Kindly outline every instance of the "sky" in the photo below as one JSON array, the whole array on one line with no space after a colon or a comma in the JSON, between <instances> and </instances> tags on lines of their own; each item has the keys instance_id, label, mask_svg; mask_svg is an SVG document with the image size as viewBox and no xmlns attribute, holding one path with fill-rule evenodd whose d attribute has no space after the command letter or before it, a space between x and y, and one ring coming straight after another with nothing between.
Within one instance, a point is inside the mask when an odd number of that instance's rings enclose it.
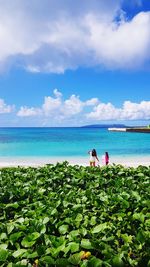
<instances>
[{"instance_id":1,"label":"sky","mask_svg":"<svg viewBox=\"0 0 150 267\"><path fill-rule=\"evenodd\" d=\"M0 127L35 127L80 126L90 124L101 124L120 123L128 125L150 125L150 0L144 0L51 0L0 0L0 123Z\"/></svg>"}]
</instances>

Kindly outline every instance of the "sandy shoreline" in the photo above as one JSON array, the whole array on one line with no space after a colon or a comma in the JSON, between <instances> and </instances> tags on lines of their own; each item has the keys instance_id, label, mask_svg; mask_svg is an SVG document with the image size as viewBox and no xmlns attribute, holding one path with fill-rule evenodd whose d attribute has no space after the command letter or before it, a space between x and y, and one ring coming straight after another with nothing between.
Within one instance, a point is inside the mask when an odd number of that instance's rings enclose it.
<instances>
[{"instance_id":1,"label":"sandy shoreline","mask_svg":"<svg viewBox=\"0 0 150 267\"><path fill-rule=\"evenodd\" d=\"M54 158L48 157L0 157L0 167L22 166L42 166L46 164L55 164L58 162L68 161L70 165L76 165L88 166L89 164L89 158L87 157L52 157ZM150 166L150 156L140 157L139 156L133 157L117 157L113 156L115 157L111 157L111 161L110 164L120 164L124 166L131 166L136 167L140 165L146 166ZM100 160L99 165L102 166L102 162L100 158Z\"/></svg>"}]
</instances>

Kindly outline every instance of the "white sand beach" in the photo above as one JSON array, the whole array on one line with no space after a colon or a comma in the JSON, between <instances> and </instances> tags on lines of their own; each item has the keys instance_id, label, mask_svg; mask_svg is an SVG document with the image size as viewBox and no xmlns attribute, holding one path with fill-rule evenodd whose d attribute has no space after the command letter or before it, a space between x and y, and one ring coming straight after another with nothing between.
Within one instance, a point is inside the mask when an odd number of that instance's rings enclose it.
<instances>
[{"instance_id":1,"label":"white sand beach","mask_svg":"<svg viewBox=\"0 0 150 267\"><path fill-rule=\"evenodd\" d=\"M0 167L4 167L23 166L35 166L33 167L43 166L46 164L55 164L58 162L68 161L70 165L76 165L88 166L89 164L89 158L87 157L52 157L54 158L48 157L0 157ZM140 157L139 156L133 157L115 157L115 156L110 158L110 164L120 164L124 166L127 166L136 167L140 165L146 166L150 166L150 156ZM100 157L100 161L97 165L102 166L102 161Z\"/></svg>"}]
</instances>

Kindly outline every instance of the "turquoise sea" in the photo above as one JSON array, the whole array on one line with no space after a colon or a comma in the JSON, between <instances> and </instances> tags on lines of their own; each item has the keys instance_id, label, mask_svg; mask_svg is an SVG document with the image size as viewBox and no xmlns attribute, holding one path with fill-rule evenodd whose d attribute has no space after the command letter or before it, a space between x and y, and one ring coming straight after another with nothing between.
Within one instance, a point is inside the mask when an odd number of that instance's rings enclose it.
<instances>
[{"instance_id":1,"label":"turquoise sea","mask_svg":"<svg viewBox=\"0 0 150 267\"><path fill-rule=\"evenodd\" d=\"M69 157L87 157L87 152L94 148L97 150L98 155L102 154L107 151L114 156L150 156L150 134L140 133L111 132L110 132L105 128L0 128L0 157Z\"/></svg>"}]
</instances>

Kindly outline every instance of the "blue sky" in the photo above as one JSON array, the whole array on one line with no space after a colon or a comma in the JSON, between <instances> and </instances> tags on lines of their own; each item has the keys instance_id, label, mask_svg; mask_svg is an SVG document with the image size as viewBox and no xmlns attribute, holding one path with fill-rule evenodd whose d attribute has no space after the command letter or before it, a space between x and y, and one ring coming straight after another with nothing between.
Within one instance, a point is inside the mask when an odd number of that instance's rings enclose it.
<instances>
[{"instance_id":1,"label":"blue sky","mask_svg":"<svg viewBox=\"0 0 150 267\"><path fill-rule=\"evenodd\" d=\"M40 0L33 1L6 0L5 2L0 0L0 14L1 18L0 29L0 126L76 126L99 123L125 123L131 125L141 125L150 123L150 20L150 1L134 0L127 1L115 0L90 0L76 1L76 4L70 0L60 1L45 0L43 5Z\"/></svg>"}]
</instances>

